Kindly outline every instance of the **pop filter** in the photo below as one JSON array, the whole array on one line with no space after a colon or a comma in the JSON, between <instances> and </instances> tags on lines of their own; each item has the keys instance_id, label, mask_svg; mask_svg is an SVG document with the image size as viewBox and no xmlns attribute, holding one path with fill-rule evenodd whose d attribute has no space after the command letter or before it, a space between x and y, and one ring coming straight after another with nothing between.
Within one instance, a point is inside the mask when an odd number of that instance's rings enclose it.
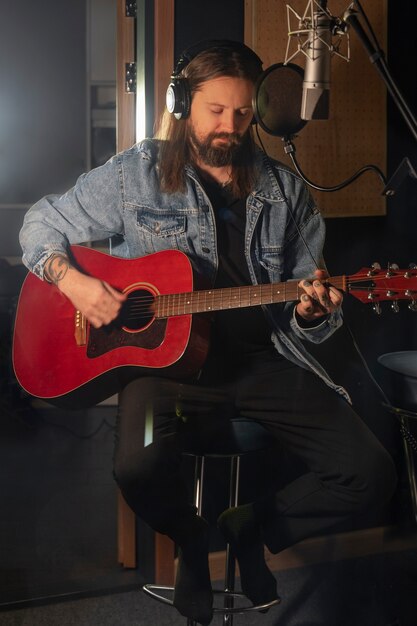
<instances>
[{"instance_id":1,"label":"pop filter","mask_svg":"<svg viewBox=\"0 0 417 626\"><path fill-rule=\"evenodd\" d=\"M300 117L302 97L304 73L303 69L297 65L290 63L277 63L266 69L260 76L255 86L253 101L253 108L256 121L265 132L274 136L290 137L301 130L307 122Z\"/></svg>"}]
</instances>

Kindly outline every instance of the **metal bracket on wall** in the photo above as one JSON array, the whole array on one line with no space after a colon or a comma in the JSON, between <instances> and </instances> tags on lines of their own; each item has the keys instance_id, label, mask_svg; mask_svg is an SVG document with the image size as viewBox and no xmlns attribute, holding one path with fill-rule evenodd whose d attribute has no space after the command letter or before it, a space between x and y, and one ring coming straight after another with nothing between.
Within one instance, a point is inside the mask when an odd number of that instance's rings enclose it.
<instances>
[{"instance_id":1,"label":"metal bracket on wall","mask_svg":"<svg viewBox=\"0 0 417 626\"><path fill-rule=\"evenodd\" d=\"M137 77L137 67L136 62L125 63L125 91L128 93L136 93Z\"/></svg>"},{"instance_id":2,"label":"metal bracket on wall","mask_svg":"<svg viewBox=\"0 0 417 626\"><path fill-rule=\"evenodd\" d=\"M127 17L136 18L137 16L137 3L134 1L130 0L126 0L125 16Z\"/></svg>"}]
</instances>

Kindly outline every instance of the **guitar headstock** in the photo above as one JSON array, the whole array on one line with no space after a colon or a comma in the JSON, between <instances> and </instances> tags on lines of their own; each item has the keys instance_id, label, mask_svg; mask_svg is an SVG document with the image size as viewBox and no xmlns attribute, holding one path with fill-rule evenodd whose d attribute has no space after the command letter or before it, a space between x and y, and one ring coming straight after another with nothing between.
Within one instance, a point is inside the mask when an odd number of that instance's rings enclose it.
<instances>
[{"instance_id":1,"label":"guitar headstock","mask_svg":"<svg viewBox=\"0 0 417 626\"><path fill-rule=\"evenodd\" d=\"M398 301L403 300L409 301L408 309L417 312L417 265L411 264L408 269L401 269L395 264L389 264L386 269L382 269L379 264L375 263L369 268L364 268L355 274L347 277L347 292L354 296L362 302L367 303L372 303L375 312L379 314L381 311L380 303L384 301L390 301L393 312L399 312L399 306Z\"/></svg>"}]
</instances>

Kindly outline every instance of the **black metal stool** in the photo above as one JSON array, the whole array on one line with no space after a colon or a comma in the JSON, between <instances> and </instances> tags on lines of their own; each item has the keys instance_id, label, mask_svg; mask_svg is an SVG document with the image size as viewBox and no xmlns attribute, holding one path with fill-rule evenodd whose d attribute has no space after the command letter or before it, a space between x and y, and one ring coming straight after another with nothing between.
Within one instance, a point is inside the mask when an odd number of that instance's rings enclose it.
<instances>
[{"instance_id":1,"label":"black metal stool","mask_svg":"<svg viewBox=\"0 0 417 626\"><path fill-rule=\"evenodd\" d=\"M415 523L417 523L417 484L416 467L417 439L411 434L411 423L417 423L417 351L400 351L383 354L378 358L378 362L390 372L391 393L394 404L384 405L386 409L395 415L400 423L400 430L403 437L404 449L411 498L412 510Z\"/></svg>"},{"instance_id":2,"label":"black metal stool","mask_svg":"<svg viewBox=\"0 0 417 626\"><path fill-rule=\"evenodd\" d=\"M191 454L195 459L194 490L194 503L198 511L198 515L202 515L202 506L204 482L205 459L210 458L230 458L229 507L238 506L240 470L241 457L250 452L255 452L265 449L271 445L271 438L265 429L255 422L243 418L231 420L232 434L230 448L225 450L223 446L221 452L212 451L202 454ZM215 598L219 596L223 598L223 607L214 606L214 615L223 614L223 624L229 626L233 625L233 615L256 611L265 610L279 603L279 598L262 605L252 606L235 606L235 600L245 598L244 594L235 591L235 559L232 553L230 545L226 543L225 575L224 588L220 590L213 590ZM144 592L162 603L173 605L173 587L150 584L145 584L143 588ZM187 626L195 626L197 622L187 618Z\"/></svg>"}]
</instances>

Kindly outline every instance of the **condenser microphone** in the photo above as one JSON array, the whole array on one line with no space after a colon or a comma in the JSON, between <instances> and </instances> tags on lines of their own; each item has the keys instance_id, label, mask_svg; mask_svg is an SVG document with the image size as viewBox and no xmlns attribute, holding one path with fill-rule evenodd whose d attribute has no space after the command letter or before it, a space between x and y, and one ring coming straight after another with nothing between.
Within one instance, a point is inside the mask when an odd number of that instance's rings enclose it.
<instances>
[{"instance_id":1,"label":"condenser microphone","mask_svg":"<svg viewBox=\"0 0 417 626\"><path fill-rule=\"evenodd\" d=\"M332 17L325 11L327 2L316 3L316 8L308 22L308 35L304 50L306 58L302 95L301 116L302 120L324 120L329 118L331 53L332 41Z\"/></svg>"}]
</instances>

